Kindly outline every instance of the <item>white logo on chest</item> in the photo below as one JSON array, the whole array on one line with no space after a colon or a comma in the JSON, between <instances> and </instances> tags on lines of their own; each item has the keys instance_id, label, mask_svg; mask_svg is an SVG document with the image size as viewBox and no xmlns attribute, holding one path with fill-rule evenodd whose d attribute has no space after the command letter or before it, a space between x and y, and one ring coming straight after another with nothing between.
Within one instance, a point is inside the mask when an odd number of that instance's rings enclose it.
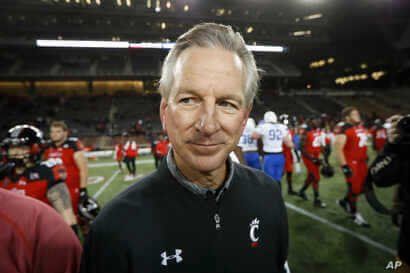
<instances>
[{"instance_id":1,"label":"white logo on chest","mask_svg":"<svg viewBox=\"0 0 410 273\"><path fill-rule=\"evenodd\" d=\"M167 256L167 252L165 251L161 253L162 260L161 264L164 266L166 266L168 265L168 261L173 260L175 259L176 263L179 263L183 261L183 259L181 255L182 254L182 250L180 249L175 249L175 255L173 255Z\"/></svg>"},{"instance_id":2,"label":"white logo on chest","mask_svg":"<svg viewBox=\"0 0 410 273\"><path fill-rule=\"evenodd\" d=\"M259 225L260 221L259 222L258 218L255 218L250 224L250 228L249 235L252 242L253 243L255 243L259 241L259 237L258 237L254 234L257 232L255 231L259 229Z\"/></svg>"}]
</instances>

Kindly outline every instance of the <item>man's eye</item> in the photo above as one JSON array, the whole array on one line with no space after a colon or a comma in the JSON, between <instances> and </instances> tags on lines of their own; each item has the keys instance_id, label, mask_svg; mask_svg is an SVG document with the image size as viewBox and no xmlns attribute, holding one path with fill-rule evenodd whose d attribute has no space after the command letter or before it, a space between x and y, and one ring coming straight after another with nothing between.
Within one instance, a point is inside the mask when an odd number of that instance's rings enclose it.
<instances>
[{"instance_id":1,"label":"man's eye","mask_svg":"<svg viewBox=\"0 0 410 273\"><path fill-rule=\"evenodd\" d=\"M180 103L185 104L193 104L195 102L194 99L194 98L189 97L187 98L183 98L179 100Z\"/></svg>"},{"instance_id":2,"label":"man's eye","mask_svg":"<svg viewBox=\"0 0 410 273\"><path fill-rule=\"evenodd\" d=\"M237 109L237 106L235 104L228 101L221 101L219 104L220 106L228 108L232 108Z\"/></svg>"}]
</instances>

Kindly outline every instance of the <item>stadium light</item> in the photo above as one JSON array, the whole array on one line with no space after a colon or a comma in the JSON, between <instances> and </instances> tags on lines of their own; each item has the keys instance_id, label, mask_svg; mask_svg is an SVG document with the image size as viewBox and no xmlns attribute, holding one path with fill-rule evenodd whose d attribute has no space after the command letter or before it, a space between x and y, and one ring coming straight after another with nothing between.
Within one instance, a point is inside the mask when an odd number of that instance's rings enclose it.
<instances>
[{"instance_id":1,"label":"stadium light","mask_svg":"<svg viewBox=\"0 0 410 273\"><path fill-rule=\"evenodd\" d=\"M306 20L313 20L318 19L323 17L324 16L320 13L316 13L318 14L312 14L304 17L303 19Z\"/></svg>"},{"instance_id":2,"label":"stadium light","mask_svg":"<svg viewBox=\"0 0 410 273\"><path fill-rule=\"evenodd\" d=\"M140 48L143 49L170 49L176 44L174 43L129 43L129 48L136 49Z\"/></svg>"},{"instance_id":3,"label":"stadium light","mask_svg":"<svg viewBox=\"0 0 410 273\"><path fill-rule=\"evenodd\" d=\"M139 48L154 49L171 49L176 43L170 42L148 42L136 43L125 41L97 41L75 40L36 40L36 47L59 47L82 48L130 48L135 49ZM286 51L286 48L282 46L256 45L247 45L247 47L250 51L257 52L269 52L282 53Z\"/></svg>"},{"instance_id":4,"label":"stadium light","mask_svg":"<svg viewBox=\"0 0 410 273\"><path fill-rule=\"evenodd\" d=\"M59 47L82 48L126 48L130 47L128 42L112 41L93 41L71 40L37 40L35 44L39 47Z\"/></svg>"},{"instance_id":5,"label":"stadium light","mask_svg":"<svg viewBox=\"0 0 410 273\"><path fill-rule=\"evenodd\" d=\"M247 47L250 51L257 52L271 52L282 53L285 51L285 47L279 46L272 46L254 45L247 45Z\"/></svg>"},{"instance_id":6,"label":"stadium light","mask_svg":"<svg viewBox=\"0 0 410 273\"><path fill-rule=\"evenodd\" d=\"M155 12L159 13L161 10L160 0L157 0L156 3Z\"/></svg>"}]
</instances>

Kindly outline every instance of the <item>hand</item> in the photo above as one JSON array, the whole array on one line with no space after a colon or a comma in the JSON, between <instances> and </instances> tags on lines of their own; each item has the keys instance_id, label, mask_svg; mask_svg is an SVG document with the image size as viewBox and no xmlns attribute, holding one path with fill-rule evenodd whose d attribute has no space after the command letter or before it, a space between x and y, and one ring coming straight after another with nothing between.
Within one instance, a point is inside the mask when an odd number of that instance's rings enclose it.
<instances>
[{"instance_id":1,"label":"hand","mask_svg":"<svg viewBox=\"0 0 410 273\"><path fill-rule=\"evenodd\" d=\"M80 188L80 190L79 203L83 204L87 203L87 202L89 198L87 188Z\"/></svg>"},{"instance_id":2,"label":"hand","mask_svg":"<svg viewBox=\"0 0 410 273\"><path fill-rule=\"evenodd\" d=\"M348 165L344 165L340 168L342 168L342 171L346 178L348 178L352 177L353 173L351 169Z\"/></svg>"},{"instance_id":3,"label":"hand","mask_svg":"<svg viewBox=\"0 0 410 273\"><path fill-rule=\"evenodd\" d=\"M403 117L402 115L393 115L386 120L386 124L388 124L387 131L387 138L389 143L395 143L397 140L399 136L399 133L397 129L397 125L398 123Z\"/></svg>"},{"instance_id":4,"label":"hand","mask_svg":"<svg viewBox=\"0 0 410 273\"><path fill-rule=\"evenodd\" d=\"M323 160L319 158L313 158L312 161L314 164L319 166L323 164Z\"/></svg>"}]
</instances>

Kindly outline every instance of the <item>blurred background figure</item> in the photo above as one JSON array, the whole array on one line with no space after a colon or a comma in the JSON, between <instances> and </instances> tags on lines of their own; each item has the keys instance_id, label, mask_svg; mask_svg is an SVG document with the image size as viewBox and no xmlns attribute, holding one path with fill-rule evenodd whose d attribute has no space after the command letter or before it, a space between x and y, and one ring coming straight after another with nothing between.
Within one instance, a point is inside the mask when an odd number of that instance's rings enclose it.
<instances>
[{"instance_id":1,"label":"blurred background figure","mask_svg":"<svg viewBox=\"0 0 410 273\"><path fill-rule=\"evenodd\" d=\"M18 125L10 129L7 136L0 144L6 153L4 160L0 166L0 187L11 191L37 199L53 207L73 230L78 235L80 235L78 224L74 213L72 200L66 182L67 173L65 168L61 159L49 159L45 161L41 161L41 155L44 142L43 133L35 126L25 125Z\"/></svg>"},{"instance_id":2,"label":"blurred background figure","mask_svg":"<svg viewBox=\"0 0 410 273\"><path fill-rule=\"evenodd\" d=\"M122 164L124 160L124 149L123 138L121 138L120 142L117 143L114 147L114 159L117 161L119 170L123 173L123 168Z\"/></svg>"},{"instance_id":3,"label":"blurred background figure","mask_svg":"<svg viewBox=\"0 0 410 273\"><path fill-rule=\"evenodd\" d=\"M155 149L155 156L153 157L157 158L158 162L156 163L156 167L158 167L158 166L166 156L168 154L169 146L169 141L165 136L164 134L159 134L158 141L156 142Z\"/></svg>"},{"instance_id":4,"label":"blurred background figure","mask_svg":"<svg viewBox=\"0 0 410 273\"><path fill-rule=\"evenodd\" d=\"M294 146L288 129L285 125L278 123L277 117L275 113L271 111L267 111L264 115L264 124L258 125L251 138L257 139L261 139L263 145L264 161L264 165L263 170L277 182L280 183L282 177L285 164L285 158L283 154L283 144L287 146L292 149Z\"/></svg>"},{"instance_id":5,"label":"blurred background figure","mask_svg":"<svg viewBox=\"0 0 410 273\"><path fill-rule=\"evenodd\" d=\"M239 142L238 146L241 147L242 152L245 163L249 166L256 169L261 169L261 167L259 155L258 151L257 140L251 137L256 128L255 120L252 118L248 118L245 128L239 141Z\"/></svg>"},{"instance_id":6,"label":"blurred background figure","mask_svg":"<svg viewBox=\"0 0 410 273\"><path fill-rule=\"evenodd\" d=\"M124 155L125 153L124 161L126 165L127 169L129 173L125 176L124 181L128 181L133 180L136 178L136 158L138 155L138 146L135 141L127 135L126 136L126 140L124 146Z\"/></svg>"}]
</instances>

